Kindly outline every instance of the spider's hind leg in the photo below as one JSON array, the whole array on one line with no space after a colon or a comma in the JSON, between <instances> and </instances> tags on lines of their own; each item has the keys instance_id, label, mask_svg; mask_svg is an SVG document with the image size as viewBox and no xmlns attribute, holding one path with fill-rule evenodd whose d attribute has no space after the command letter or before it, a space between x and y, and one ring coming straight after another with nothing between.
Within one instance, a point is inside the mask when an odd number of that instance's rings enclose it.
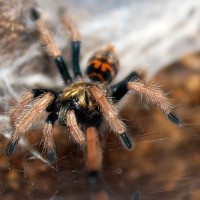
<instances>
[{"instance_id":1,"label":"spider's hind leg","mask_svg":"<svg viewBox=\"0 0 200 200\"><path fill-rule=\"evenodd\" d=\"M66 114L66 121L67 127L68 127L70 131L70 135L71 135L73 140L81 146L84 146L85 144L85 136L81 129L80 128L76 118L75 111L73 110L68 110Z\"/></svg>"},{"instance_id":2,"label":"spider's hind leg","mask_svg":"<svg viewBox=\"0 0 200 200\"><path fill-rule=\"evenodd\" d=\"M134 144L133 144L132 140L129 136L126 130L126 128L124 124L119 118L117 111L117 110L114 109L111 102L109 103L102 90L96 86L92 86L90 89L90 91L93 96L99 105L105 118L108 122L109 123L111 128L117 133L121 142L126 149L130 150L132 149Z\"/></svg>"}]
</instances>

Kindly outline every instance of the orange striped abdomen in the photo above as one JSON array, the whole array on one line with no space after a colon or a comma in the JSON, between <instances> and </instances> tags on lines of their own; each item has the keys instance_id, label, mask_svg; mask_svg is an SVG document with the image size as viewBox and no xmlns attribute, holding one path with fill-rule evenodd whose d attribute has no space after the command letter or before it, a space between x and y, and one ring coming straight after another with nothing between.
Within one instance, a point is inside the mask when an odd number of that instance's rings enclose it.
<instances>
[{"instance_id":1,"label":"orange striped abdomen","mask_svg":"<svg viewBox=\"0 0 200 200\"><path fill-rule=\"evenodd\" d=\"M118 59L110 48L106 50L102 50L97 52L90 58L86 72L87 76L93 81L95 81L105 83L110 83L115 77L118 71L119 66L119 62Z\"/></svg>"}]
</instances>

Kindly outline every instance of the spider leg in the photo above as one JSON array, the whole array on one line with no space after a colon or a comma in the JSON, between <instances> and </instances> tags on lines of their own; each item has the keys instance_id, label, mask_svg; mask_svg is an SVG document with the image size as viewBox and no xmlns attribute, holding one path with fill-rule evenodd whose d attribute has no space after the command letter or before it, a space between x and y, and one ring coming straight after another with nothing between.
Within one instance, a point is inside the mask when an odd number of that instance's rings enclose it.
<instances>
[{"instance_id":1,"label":"spider leg","mask_svg":"<svg viewBox=\"0 0 200 200\"><path fill-rule=\"evenodd\" d=\"M20 138L23 133L27 132L27 131L29 127L46 108L53 102L54 98L55 98L53 94L49 92L49 93L44 94L41 98L37 99L34 105L26 112L18 117L14 124L14 132L13 132L11 137L11 141L8 145L7 150L7 155L11 156Z\"/></svg>"},{"instance_id":2,"label":"spider leg","mask_svg":"<svg viewBox=\"0 0 200 200\"><path fill-rule=\"evenodd\" d=\"M121 143L123 144L125 148L130 149L132 149L133 145L132 142L127 133L126 130L124 123L118 118L118 114L116 110L114 108L108 101L102 91L96 86L91 86L90 89L90 91L93 96L97 102L100 106L102 110L102 112L105 118L116 133L119 135Z\"/></svg>"},{"instance_id":3,"label":"spider leg","mask_svg":"<svg viewBox=\"0 0 200 200\"><path fill-rule=\"evenodd\" d=\"M128 82L127 87L127 88L131 90L142 97L143 96L146 101L149 102L149 101L157 105L157 107L161 109L168 117L172 122L178 125L181 125L181 123L179 119L171 112L172 108L172 106L167 97L160 88L154 84L149 83L145 83L139 80L132 82Z\"/></svg>"},{"instance_id":4,"label":"spider leg","mask_svg":"<svg viewBox=\"0 0 200 200\"><path fill-rule=\"evenodd\" d=\"M112 86L111 85L111 90L112 94L111 95L113 99L114 102L117 102L123 98L124 96L128 91L129 90L127 86L128 82L133 81L139 78L139 74L136 72L131 72L125 79L118 83Z\"/></svg>"},{"instance_id":5,"label":"spider leg","mask_svg":"<svg viewBox=\"0 0 200 200\"><path fill-rule=\"evenodd\" d=\"M90 184L92 185L96 184L98 179L100 175L100 171L102 162L102 156L100 148L99 140L96 127L88 127L86 131L86 142L87 146L86 153L86 161L87 159L86 165L88 173L88 179Z\"/></svg>"},{"instance_id":6,"label":"spider leg","mask_svg":"<svg viewBox=\"0 0 200 200\"><path fill-rule=\"evenodd\" d=\"M82 75L79 63L79 59L80 51L81 43L78 39L77 41L73 41L71 42L72 54L72 67L74 74L75 78L83 77L82 76Z\"/></svg>"},{"instance_id":7,"label":"spider leg","mask_svg":"<svg viewBox=\"0 0 200 200\"><path fill-rule=\"evenodd\" d=\"M46 94L44 93L49 93L49 92L53 94L55 98L54 99L52 102L46 109L47 112L52 112L56 113L60 108L60 103L61 105L59 98L60 91L58 91L51 89L47 89L41 88L43 89L36 88L34 89L32 89L32 93L34 94L34 98L41 97L39 96Z\"/></svg>"},{"instance_id":8,"label":"spider leg","mask_svg":"<svg viewBox=\"0 0 200 200\"><path fill-rule=\"evenodd\" d=\"M49 162L52 163L56 160L55 143L54 145L53 136L53 129L55 121L58 119L58 113L56 112L52 112L54 113L49 114L46 120L43 131L44 141L44 149L47 150L48 158Z\"/></svg>"},{"instance_id":9,"label":"spider leg","mask_svg":"<svg viewBox=\"0 0 200 200\"><path fill-rule=\"evenodd\" d=\"M102 187L102 183L100 177L100 173L102 165L102 154L101 150L100 145L97 128L95 126L91 126L86 128L86 161L87 177L89 185L89 188L91 192L91 199L108 199L108 197Z\"/></svg>"},{"instance_id":10,"label":"spider leg","mask_svg":"<svg viewBox=\"0 0 200 200\"><path fill-rule=\"evenodd\" d=\"M68 84L72 82L72 79L67 68L67 65L64 59L61 54L61 52L56 45L54 40L52 36L47 28L40 18L40 16L37 10L33 8L30 11L30 15L32 20L35 21L36 28L40 35L40 37L43 43L45 44L50 55L51 56L54 58L55 62L56 65L65 83Z\"/></svg>"},{"instance_id":11,"label":"spider leg","mask_svg":"<svg viewBox=\"0 0 200 200\"><path fill-rule=\"evenodd\" d=\"M24 94L20 102L15 109L13 109L10 113L10 121L12 125L13 125L18 117L19 116L21 115L24 109L32 100L34 96L35 95L31 92L28 92Z\"/></svg>"},{"instance_id":12,"label":"spider leg","mask_svg":"<svg viewBox=\"0 0 200 200\"><path fill-rule=\"evenodd\" d=\"M112 86L111 85L112 96L115 103L122 99L128 91L131 90L138 94L142 96L144 96L148 103L150 101L153 103L157 104L158 107L166 114L169 119L169 120L178 125L182 125L179 119L171 112L172 108L172 106L169 101L165 94L164 94L160 88L155 85L151 84L145 83L139 80L139 75L135 72L130 73L125 79L118 83Z\"/></svg>"},{"instance_id":13,"label":"spider leg","mask_svg":"<svg viewBox=\"0 0 200 200\"><path fill-rule=\"evenodd\" d=\"M24 109L33 99L42 95L45 93L50 92L54 94L55 98L57 98L58 94L58 92L48 89L32 89L32 91L28 92L25 93L22 97L19 103L16 108L11 111L10 114L10 121L12 125L13 125L18 118L22 113L24 110Z\"/></svg>"},{"instance_id":14,"label":"spider leg","mask_svg":"<svg viewBox=\"0 0 200 200\"><path fill-rule=\"evenodd\" d=\"M80 39L80 34L76 26L72 20L68 17L65 17L63 14L61 17L62 22L69 32L71 37L71 41L72 59L72 67L75 78L83 77L81 72L79 59L80 55L81 42Z\"/></svg>"},{"instance_id":15,"label":"spider leg","mask_svg":"<svg viewBox=\"0 0 200 200\"><path fill-rule=\"evenodd\" d=\"M80 128L77 122L76 115L75 117L75 112L74 110L70 110L68 111L67 112L66 117L67 125L69 128L71 135L75 142L81 145L85 144L85 138L84 134Z\"/></svg>"}]
</instances>

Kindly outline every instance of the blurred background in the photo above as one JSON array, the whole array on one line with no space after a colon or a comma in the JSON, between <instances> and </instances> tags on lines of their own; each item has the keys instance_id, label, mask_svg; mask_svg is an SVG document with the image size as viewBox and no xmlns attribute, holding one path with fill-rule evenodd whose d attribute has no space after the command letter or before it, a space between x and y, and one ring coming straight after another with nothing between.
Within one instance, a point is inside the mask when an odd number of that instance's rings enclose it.
<instances>
[{"instance_id":1,"label":"blurred background","mask_svg":"<svg viewBox=\"0 0 200 200\"><path fill-rule=\"evenodd\" d=\"M103 1L91 0L82 1L78 0L45 0L41 1L13 0L0 0L0 138L0 199L90 199L137 199L138 195L142 199L174 199L195 200L200 199L200 79L200 5L198 0L126 0L122 1L116 0ZM34 25L29 16L29 9L34 6L39 6L44 14L45 22L52 33L65 58L70 62L70 40L63 28L59 18L59 12L61 8L66 10L66 14L74 20L79 28L82 42L81 57L81 66L85 71L87 60L94 51L109 44L113 44L120 61L121 68L115 82L120 80L129 73L135 70L142 74L146 80L156 81L168 95L174 106L173 112L182 120L182 127L178 127L173 124L155 107L148 105L139 98L131 94L120 108L120 114L136 144L135 150L129 152L124 150L116 137L109 129L105 129L101 139L103 155L102 182L102 190L92 194L88 189L85 172L85 161L84 154L79 147L71 142L68 137L65 128L59 126L55 126L55 141L58 160L55 165L50 166L46 159L41 141L44 118L39 119L21 141L12 157L8 158L5 152L12 131L9 120L9 112L17 103L24 92L34 87L61 87L63 83L52 60L47 54L36 33Z\"/></svg>"}]
</instances>

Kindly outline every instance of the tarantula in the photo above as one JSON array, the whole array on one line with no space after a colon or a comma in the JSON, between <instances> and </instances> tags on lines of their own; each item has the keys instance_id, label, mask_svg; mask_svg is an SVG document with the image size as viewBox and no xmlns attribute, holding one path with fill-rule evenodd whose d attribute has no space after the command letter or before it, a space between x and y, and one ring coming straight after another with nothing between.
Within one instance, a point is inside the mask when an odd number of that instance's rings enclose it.
<instances>
[{"instance_id":1,"label":"tarantula","mask_svg":"<svg viewBox=\"0 0 200 200\"><path fill-rule=\"evenodd\" d=\"M54 41L52 36L41 19L40 14L36 9L31 9L31 18L34 20L36 28L40 36L40 40L44 43L47 48L48 52L54 59L61 76L65 83L65 87L58 89L53 89L35 88L25 94L15 109L10 113L10 119L14 129L9 143L7 149L7 156L12 155L20 138L28 129L33 122L40 116L43 111L49 113L44 125L43 134L44 149L47 151L48 158L51 164L56 160L55 146L53 138L53 128L56 121L69 129L69 134L75 142L86 148L86 153L88 177L94 179L98 178L101 167L102 160L98 135L100 125L105 121L107 122L114 132L118 135L121 142L125 148L129 150L133 148L133 143L127 132L126 126L121 120L115 105L118 102L131 90L137 94L144 96L148 100L155 104L167 115L170 120L176 124L180 124L179 120L171 111L172 107L164 93L159 88L154 85L149 84L142 81L137 72L132 72L123 80L117 84L111 85L110 84L117 74L119 67L119 62L117 57L114 52L114 48L110 45L105 49L97 51L88 61L88 66L86 70L86 74L88 78L83 77L79 63L80 45L81 47L80 35L75 25L69 19L65 18L62 20L72 37L71 43L72 53L72 63L73 79L69 72L66 63ZM27 110L26 107L33 101L33 106Z\"/></svg>"}]
</instances>

